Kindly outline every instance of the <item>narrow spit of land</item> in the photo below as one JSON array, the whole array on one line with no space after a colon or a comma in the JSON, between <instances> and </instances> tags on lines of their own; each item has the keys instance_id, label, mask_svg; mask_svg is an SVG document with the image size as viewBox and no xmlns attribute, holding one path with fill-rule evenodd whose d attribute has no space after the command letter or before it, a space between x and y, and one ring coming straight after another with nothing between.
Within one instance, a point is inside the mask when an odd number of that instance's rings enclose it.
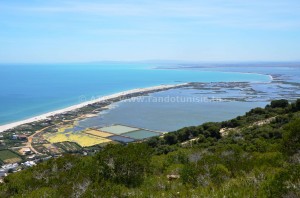
<instances>
[{"instance_id":1,"label":"narrow spit of land","mask_svg":"<svg viewBox=\"0 0 300 198\"><path fill-rule=\"evenodd\" d=\"M89 105L90 105L103 102L119 101L124 99L143 95L154 92L161 91L169 89L177 88L187 86L190 84L188 83L182 83L184 84L170 85L162 85L144 88L140 88L134 89L105 96L92 100L83 102L79 104L75 105L62 109L54 111L34 117L20 121L14 122L9 124L1 125L0 128L0 132L6 131L7 130L12 129L21 125L27 124L53 118L55 116L79 110ZM90 112L85 114L87 117Z\"/></svg>"}]
</instances>

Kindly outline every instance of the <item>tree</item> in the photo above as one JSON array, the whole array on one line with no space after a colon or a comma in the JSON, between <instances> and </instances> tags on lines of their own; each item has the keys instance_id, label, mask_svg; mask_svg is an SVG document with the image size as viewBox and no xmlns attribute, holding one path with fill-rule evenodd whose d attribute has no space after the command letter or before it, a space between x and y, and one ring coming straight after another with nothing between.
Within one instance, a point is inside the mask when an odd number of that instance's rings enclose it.
<instances>
[{"instance_id":1,"label":"tree","mask_svg":"<svg viewBox=\"0 0 300 198\"><path fill-rule=\"evenodd\" d=\"M300 111L300 99L297 99L295 103L292 104L292 110L296 112L296 111Z\"/></svg>"},{"instance_id":2,"label":"tree","mask_svg":"<svg viewBox=\"0 0 300 198\"><path fill-rule=\"evenodd\" d=\"M153 147L153 148L158 146L160 141L159 137L153 137L149 139L146 143L151 147Z\"/></svg>"},{"instance_id":3,"label":"tree","mask_svg":"<svg viewBox=\"0 0 300 198\"><path fill-rule=\"evenodd\" d=\"M180 142L182 142L190 139L190 135L191 137L192 135L190 132L189 128L183 128L183 129L179 131L177 137Z\"/></svg>"},{"instance_id":4,"label":"tree","mask_svg":"<svg viewBox=\"0 0 300 198\"><path fill-rule=\"evenodd\" d=\"M295 106L297 111L300 111L300 99L297 99L296 103L295 101Z\"/></svg>"},{"instance_id":5,"label":"tree","mask_svg":"<svg viewBox=\"0 0 300 198\"><path fill-rule=\"evenodd\" d=\"M277 100L271 101L271 108L284 108L288 107L289 103L288 100L282 99L281 100Z\"/></svg>"},{"instance_id":6,"label":"tree","mask_svg":"<svg viewBox=\"0 0 300 198\"><path fill-rule=\"evenodd\" d=\"M216 126L211 126L206 130L209 132L209 136L215 138L219 139L220 137L221 139L221 135L219 131L220 131L220 127Z\"/></svg>"},{"instance_id":7,"label":"tree","mask_svg":"<svg viewBox=\"0 0 300 198\"><path fill-rule=\"evenodd\" d=\"M164 140L165 140L167 144L172 145L177 143L177 136L173 133L169 133L164 136Z\"/></svg>"},{"instance_id":8,"label":"tree","mask_svg":"<svg viewBox=\"0 0 300 198\"><path fill-rule=\"evenodd\" d=\"M258 107L256 108L255 108L251 110L247 113L245 114L249 115L258 114L256 115L261 115L266 113L265 109Z\"/></svg>"}]
</instances>

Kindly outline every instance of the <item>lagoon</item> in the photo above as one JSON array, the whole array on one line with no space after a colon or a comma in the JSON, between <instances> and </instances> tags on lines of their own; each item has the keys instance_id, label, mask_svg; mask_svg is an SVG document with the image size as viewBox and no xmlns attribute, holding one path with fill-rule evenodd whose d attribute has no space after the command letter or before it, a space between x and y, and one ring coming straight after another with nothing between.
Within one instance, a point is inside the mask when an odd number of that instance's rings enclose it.
<instances>
[{"instance_id":1,"label":"lagoon","mask_svg":"<svg viewBox=\"0 0 300 198\"><path fill-rule=\"evenodd\" d=\"M0 125L22 120L45 113L63 108L89 100L98 97L136 88L141 88L164 84L177 84L185 82L230 82L234 81L253 82L269 82L271 78L267 75L254 74L235 72L210 71L176 70L151 69L156 65L140 63L100 63L98 64L46 64L42 65L38 64L28 64L0 65L0 70L1 74L0 83L1 88L0 95Z\"/></svg>"}]
</instances>

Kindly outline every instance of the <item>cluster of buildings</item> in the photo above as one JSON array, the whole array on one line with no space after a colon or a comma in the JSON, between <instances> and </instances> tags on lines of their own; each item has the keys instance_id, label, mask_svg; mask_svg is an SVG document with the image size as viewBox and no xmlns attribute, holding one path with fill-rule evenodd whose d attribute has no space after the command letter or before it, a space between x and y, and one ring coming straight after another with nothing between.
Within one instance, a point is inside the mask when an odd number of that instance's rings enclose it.
<instances>
[{"instance_id":1,"label":"cluster of buildings","mask_svg":"<svg viewBox=\"0 0 300 198\"><path fill-rule=\"evenodd\" d=\"M27 141L27 136L25 135L12 135L12 140L18 140L23 141Z\"/></svg>"},{"instance_id":2,"label":"cluster of buildings","mask_svg":"<svg viewBox=\"0 0 300 198\"><path fill-rule=\"evenodd\" d=\"M4 177L7 176L8 173L16 172L18 167L19 167L19 164L18 163L14 163L12 164L6 164L1 167L0 172L0 177Z\"/></svg>"},{"instance_id":3,"label":"cluster of buildings","mask_svg":"<svg viewBox=\"0 0 300 198\"><path fill-rule=\"evenodd\" d=\"M3 178L5 177L10 173L12 173L20 171L25 167L31 167L36 165L36 162L32 161L27 161L25 162L20 164L16 163L6 164L1 166L0 171L0 183L1 183Z\"/></svg>"}]
</instances>

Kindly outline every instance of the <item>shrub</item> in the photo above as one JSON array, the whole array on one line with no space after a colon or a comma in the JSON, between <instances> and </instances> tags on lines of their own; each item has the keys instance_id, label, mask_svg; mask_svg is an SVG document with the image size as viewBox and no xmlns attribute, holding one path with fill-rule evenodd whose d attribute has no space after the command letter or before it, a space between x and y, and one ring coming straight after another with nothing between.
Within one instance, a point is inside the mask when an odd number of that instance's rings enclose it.
<instances>
[{"instance_id":1,"label":"shrub","mask_svg":"<svg viewBox=\"0 0 300 198\"><path fill-rule=\"evenodd\" d=\"M228 179L229 179L230 175L230 171L223 165L221 164L217 164L217 165L212 168L211 167L210 173L211 171L211 178L213 182L217 185L220 185L221 184Z\"/></svg>"},{"instance_id":2,"label":"shrub","mask_svg":"<svg viewBox=\"0 0 300 198\"><path fill-rule=\"evenodd\" d=\"M286 130L283 136L283 150L289 154L293 154L300 150L300 118L297 119L287 125L285 129L287 129Z\"/></svg>"}]
</instances>

